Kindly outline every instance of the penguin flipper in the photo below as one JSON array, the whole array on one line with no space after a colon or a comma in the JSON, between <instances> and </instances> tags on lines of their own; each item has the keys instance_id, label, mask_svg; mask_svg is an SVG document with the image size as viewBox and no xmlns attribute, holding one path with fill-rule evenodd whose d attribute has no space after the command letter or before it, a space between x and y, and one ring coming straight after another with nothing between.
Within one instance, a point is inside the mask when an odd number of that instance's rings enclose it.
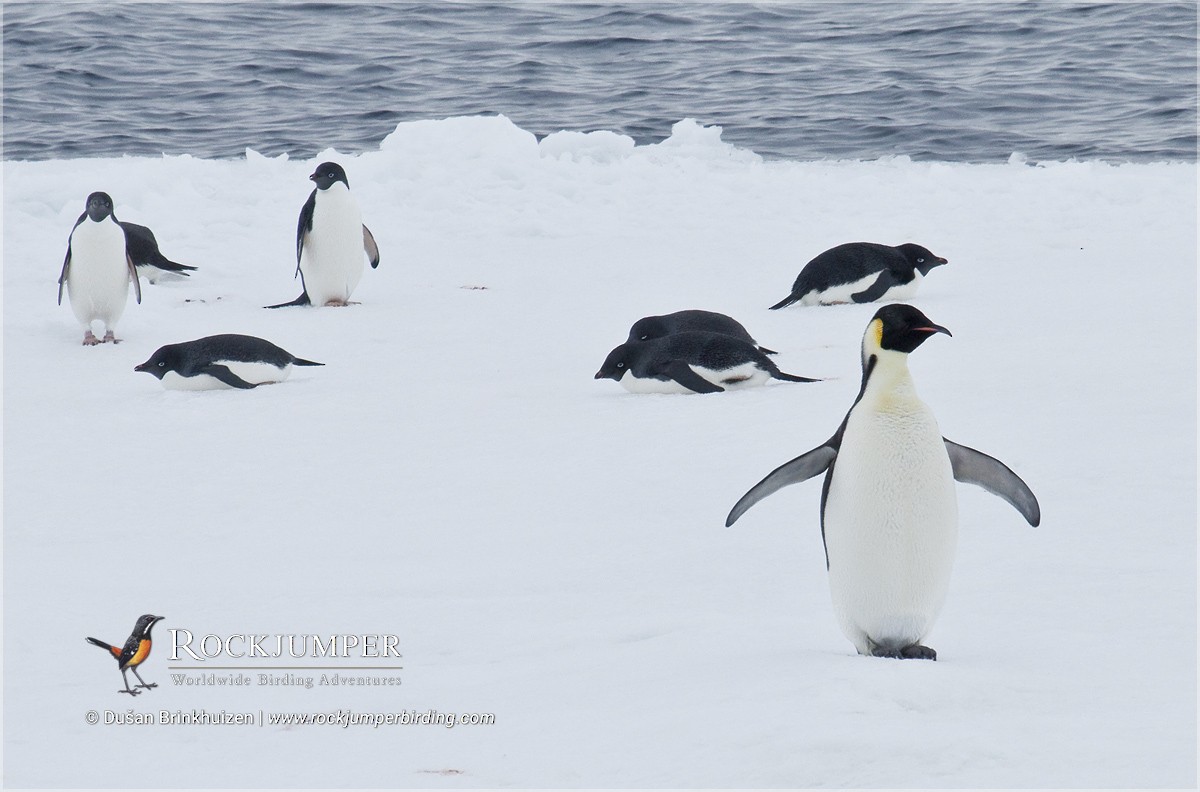
<instances>
[{"instance_id":1,"label":"penguin flipper","mask_svg":"<svg viewBox=\"0 0 1200 792\"><path fill-rule=\"evenodd\" d=\"M134 286L137 305L140 304L142 300L142 295L140 287L140 282L134 262L127 253L126 259L129 275L132 280Z\"/></svg>"},{"instance_id":2,"label":"penguin flipper","mask_svg":"<svg viewBox=\"0 0 1200 792\"><path fill-rule=\"evenodd\" d=\"M724 392L723 388L708 381L695 372L688 364L681 360L674 360L665 367L664 374L680 385L697 393L705 393Z\"/></svg>"},{"instance_id":3,"label":"penguin flipper","mask_svg":"<svg viewBox=\"0 0 1200 792\"><path fill-rule=\"evenodd\" d=\"M197 374L206 374L232 387L240 389L253 389L257 385L245 381L233 373L228 367L218 364L211 364L197 370Z\"/></svg>"},{"instance_id":4,"label":"penguin flipper","mask_svg":"<svg viewBox=\"0 0 1200 792\"><path fill-rule=\"evenodd\" d=\"M889 269L880 271L879 276L873 284L863 291L851 295L851 300L856 303L867 303L876 301L885 295L891 288L901 283Z\"/></svg>"},{"instance_id":5,"label":"penguin flipper","mask_svg":"<svg viewBox=\"0 0 1200 792\"><path fill-rule=\"evenodd\" d=\"M296 275L300 275L300 264L303 248L308 234L312 229L317 190L315 188L303 206L298 218L296 247L297 265Z\"/></svg>"},{"instance_id":6,"label":"penguin flipper","mask_svg":"<svg viewBox=\"0 0 1200 792\"><path fill-rule=\"evenodd\" d=\"M726 527L732 526L746 511L758 502L782 488L789 485L805 481L826 471L834 461L837 455L837 450L833 445L824 444L780 466L752 488L737 502L729 514L725 523Z\"/></svg>"},{"instance_id":7,"label":"penguin flipper","mask_svg":"<svg viewBox=\"0 0 1200 792\"><path fill-rule=\"evenodd\" d=\"M1024 481L1000 461L986 454L943 438L951 462L954 478L958 481L979 486L1004 500L1017 509L1030 525L1035 527L1040 524L1040 507L1036 498Z\"/></svg>"},{"instance_id":8,"label":"penguin flipper","mask_svg":"<svg viewBox=\"0 0 1200 792\"><path fill-rule=\"evenodd\" d=\"M380 261L380 256L378 248L373 235L367 227L363 224L363 230L364 248L368 256L370 265L372 269L376 269Z\"/></svg>"},{"instance_id":9,"label":"penguin flipper","mask_svg":"<svg viewBox=\"0 0 1200 792\"><path fill-rule=\"evenodd\" d=\"M70 243L68 243L68 247L66 253L58 284L58 305L61 305L64 287L66 283L67 279L72 255Z\"/></svg>"}]
</instances>

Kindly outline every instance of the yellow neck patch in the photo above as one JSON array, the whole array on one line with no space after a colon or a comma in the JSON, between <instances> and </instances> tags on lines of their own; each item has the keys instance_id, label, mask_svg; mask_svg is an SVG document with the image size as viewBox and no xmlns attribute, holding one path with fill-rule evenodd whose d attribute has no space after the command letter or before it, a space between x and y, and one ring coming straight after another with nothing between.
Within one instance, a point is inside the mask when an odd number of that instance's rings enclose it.
<instances>
[{"instance_id":1,"label":"yellow neck patch","mask_svg":"<svg viewBox=\"0 0 1200 792\"><path fill-rule=\"evenodd\" d=\"M867 336L871 341L873 345L873 350L877 350L882 349L881 345L883 330L883 321L880 319L873 319L867 330Z\"/></svg>"}]
</instances>

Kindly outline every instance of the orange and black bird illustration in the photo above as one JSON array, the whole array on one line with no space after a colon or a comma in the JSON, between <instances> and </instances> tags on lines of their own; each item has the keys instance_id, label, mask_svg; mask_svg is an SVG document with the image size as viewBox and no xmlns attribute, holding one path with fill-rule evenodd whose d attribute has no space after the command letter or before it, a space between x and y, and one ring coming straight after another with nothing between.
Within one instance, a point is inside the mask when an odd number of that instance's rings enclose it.
<instances>
[{"instance_id":1,"label":"orange and black bird illustration","mask_svg":"<svg viewBox=\"0 0 1200 792\"><path fill-rule=\"evenodd\" d=\"M140 683L135 688L150 688L157 687L156 683L146 684L136 669L148 658L152 647L151 631L156 622L165 617L147 614L138 618L132 633L122 647L114 646L92 637L87 637L86 641L107 651L118 661L126 689L117 691L135 696L143 691L129 688L126 672L131 669Z\"/></svg>"}]
</instances>

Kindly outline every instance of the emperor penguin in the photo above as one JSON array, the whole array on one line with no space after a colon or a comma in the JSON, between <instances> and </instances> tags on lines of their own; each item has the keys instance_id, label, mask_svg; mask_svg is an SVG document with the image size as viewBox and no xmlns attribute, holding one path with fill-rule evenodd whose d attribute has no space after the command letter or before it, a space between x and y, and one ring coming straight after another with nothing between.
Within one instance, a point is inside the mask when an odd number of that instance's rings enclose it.
<instances>
[{"instance_id":1,"label":"emperor penguin","mask_svg":"<svg viewBox=\"0 0 1200 792\"><path fill-rule=\"evenodd\" d=\"M67 250L58 284L58 302L60 306L65 286L73 312L84 329L83 345L91 346L105 342L120 343L113 331L125 309L130 283L134 286L137 303L141 303L141 289L135 265L128 252L126 233L115 216L112 198L104 192L93 192L88 196L85 210L78 218L69 237ZM92 324L97 321L104 323L105 334L102 340L93 335Z\"/></svg>"},{"instance_id":2,"label":"emperor penguin","mask_svg":"<svg viewBox=\"0 0 1200 792\"><path fill-rule=\"evenodd\" d=\"M951 333L908 304L891 304L880 309L868 324L862 343L862 380L859 395L831 439L774 470L736 502L725 523L729 527L752 505L783 487L825 473L821 505L821 523L833 608L842 630L860 654L880 657L936 659L936 651L922 643L938 616L946 596L957 544L958 516L954 480L978 485L1011 503L1032 526L1040 524L1040 507L1032 491L1013 471L993 457L943 438L931 409L919 399L907 364L908 355L934 334Z\"/></svg>"},{"instance_id":3,"label":"emperor penguin","mask_svg":"<svg viewBox=\"0 0 1200 792\"><path fill-rule=\"evenodd\" d=\"M345 306L362 277L364 249L372 269L377 268L380 260L379 251L371 231L363 224L358 202L350 192L347 175L342 167L334 162L324 162L309 177L316 185L300 212L297 228L296 249L298 266L296 273L302 280L302 294L293 301L266 307L276 308L300 305Z\"/></svg>"}]
</instances>

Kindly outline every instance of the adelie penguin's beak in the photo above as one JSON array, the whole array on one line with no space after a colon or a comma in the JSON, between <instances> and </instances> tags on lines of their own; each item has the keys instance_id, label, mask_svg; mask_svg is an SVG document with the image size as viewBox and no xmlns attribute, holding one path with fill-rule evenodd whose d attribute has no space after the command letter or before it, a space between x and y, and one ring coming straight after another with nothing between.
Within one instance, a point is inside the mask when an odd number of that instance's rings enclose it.
<instances>
[{"instance_id":1,"label":"adelie penguin's beak","mask_svg":"<svg viewBox=\"0 0 1200 792\"><path fill-rule=\"evenodd\" d=\"M604 375L603 371L599 371L595 374L594 379L600 379L605 378L605 373Z\"/></svg>"},{"instance_id":2,"label":"adelie penguin's beak","mask_svg":"<svg viewBox=\"0 0 1200 792\"><path fill-rule=\"evenodd\" d=\"M947 264L948 262L947 258L938 257L934 260L939 264Z\"/></svg>"},{"instance_id":3,"label":"adelie penguin's beak","mask_svg":"<svg viewBox=\"0 0 1200 792\"><path fill-rule=\"evenodd\" d=\"M309 176L308 179L315 182L318 178L318 174L319 173L315 172Z\"/></svg>"},{"instance_id":4,"label":"adelie penguin's beak","mask_svg":"<svg viewBox=\"0 0 1200 792\"><path fill-rule=\"evenodd\" d=\"M139 364L134 367L134 372L139 372L146 371L146 363L142 363L144 364Z\"/></svg>"}]
</instances>

